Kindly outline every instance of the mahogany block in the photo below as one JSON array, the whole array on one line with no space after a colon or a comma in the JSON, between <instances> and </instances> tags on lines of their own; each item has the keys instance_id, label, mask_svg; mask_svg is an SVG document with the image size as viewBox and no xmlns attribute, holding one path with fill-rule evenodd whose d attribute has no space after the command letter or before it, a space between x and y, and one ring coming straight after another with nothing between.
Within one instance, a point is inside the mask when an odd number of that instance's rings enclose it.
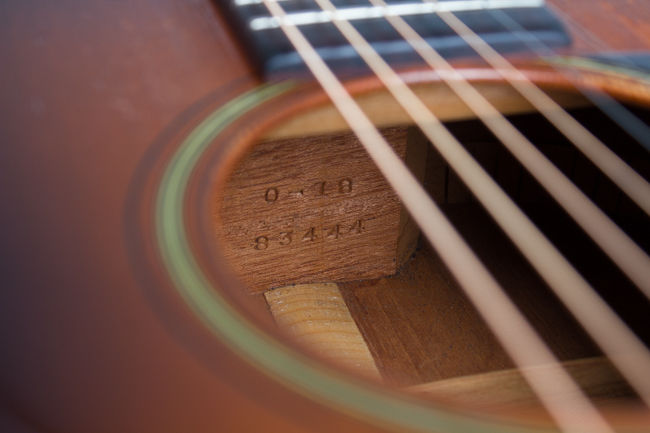
<instances>
[{"instance_id":1,"label":"mahogany block","mask_svg":"<svg viewBox=\"0 0 650 433\"><path fill-rule=\"evenodd\" d=\"M235 169L226 185L221 201L213 204L213 218L217 240L225 251L226 257L252 293L258 293L273 288L299 283L334 282L373 278L394 274L400 260L409 256L418 234L406 212L401 215L401 203L353 134L347 132L263 142L254 147ZM405 126L384 129L382 133L400 157L405 158L416 168L417 176L422 178L426 157L416 155L426 155L426 140ZM400 243L398 259L398 237Z\"/></svg>"}]
</instances>

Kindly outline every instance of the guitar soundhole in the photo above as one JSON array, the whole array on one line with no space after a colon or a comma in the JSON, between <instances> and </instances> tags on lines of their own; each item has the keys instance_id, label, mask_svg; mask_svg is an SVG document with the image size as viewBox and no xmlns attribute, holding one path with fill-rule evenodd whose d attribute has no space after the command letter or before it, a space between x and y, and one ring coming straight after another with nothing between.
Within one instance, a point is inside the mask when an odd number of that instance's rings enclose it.
<instances>
[{"instance_id":1,"label":"guitar soundhole","mask_svg":"<svg viewBox=\"0 0 650 433\"><path fill-rule=\"evenodd\" d=\"M441 401L459 403L478 410L514 410L518 414L542 413L537 399L433 249L419 235L405 210L351 133L318 131L287 138L267 135L239 161L211 208L216 240L226 247L226 256L243 281L250 296L259 300L262 294L279 328L318 358L363 377L440 404ZM555 354L595 403L603 407L638 406L639 398L606 359L596 345L498 227L461 180L428 141L413 127L390 125L380 130L512 299ZM650 344L650 307L637 289L523 167L478 120L448 120L447 127L482 166L646 344ZM649 219L633 202L539 114L514 114L508 118L537 148L646 251L650 251ZM650 179L650 155L595 108L581 102L568 104L573 115L646 179ZM650 120L650 111L636 107L630 107L641 119Z\"/></svg>"}]
</instances>

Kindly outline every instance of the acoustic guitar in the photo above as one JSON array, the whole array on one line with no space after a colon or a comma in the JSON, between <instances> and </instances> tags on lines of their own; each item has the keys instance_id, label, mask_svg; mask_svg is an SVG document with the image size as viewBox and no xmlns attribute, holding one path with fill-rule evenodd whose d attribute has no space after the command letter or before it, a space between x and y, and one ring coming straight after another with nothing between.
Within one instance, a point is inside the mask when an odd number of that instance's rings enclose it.
<instances>
[{"instance_id":1,"label":"acoustic guitar","mask_svg":"<svg viewBox=\"0 0 650 433\"><path fill-rule=\"evenodd\" d=\"M145 431L398 432L641 432L650 430L648 211L650 199L648 22L650 5L622 0L529 1L351 2L154 0L91 2L3 2L0 17L2 243L0 431L14 432L140 432Z\"/></svg>"}]
</instances>

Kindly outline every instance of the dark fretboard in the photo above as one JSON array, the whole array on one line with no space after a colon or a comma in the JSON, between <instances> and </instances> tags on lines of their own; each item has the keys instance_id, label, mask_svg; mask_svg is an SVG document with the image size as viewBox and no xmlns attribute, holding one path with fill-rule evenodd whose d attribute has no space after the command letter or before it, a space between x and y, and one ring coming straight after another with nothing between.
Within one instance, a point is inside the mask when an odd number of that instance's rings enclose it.
<instances>
[{"instance_id":1,"label":"dark fretboard","mask_svg":"<svg viewBox=\"0 0 650 433\"><path fill-rule=\"evenodd\" d=\"M542 0L442 0L439 4L422 2L415 0L388 0L389 8L375 7L367 0L332 0L343 17L349 20L357 29L388 62L395 65L407 65L420 63L419 57L408 44L393 28L384 17L387 13L399 14L434 48L446 58L473 56L475 52L437 16L436 11L440 8L452 11L477 34L500 52L511 52L525 50L525 45L520 38L504 27L494 15L495 8L506 13L533 36L549 46L561 46L570 44L570 40L561 24L545 7ZM304 64L279 27L279 22L269 12L261 0L218 0L232 22L234 30L239 34L251 60L266 78L298 73L305 70ZM330 67L339 73L358 73L364 69L363 61L331 22L332 16L322 10L314 0L285 0L280 3L287 13L287 19L298 26Z\"/></svg>"}]
</instances>

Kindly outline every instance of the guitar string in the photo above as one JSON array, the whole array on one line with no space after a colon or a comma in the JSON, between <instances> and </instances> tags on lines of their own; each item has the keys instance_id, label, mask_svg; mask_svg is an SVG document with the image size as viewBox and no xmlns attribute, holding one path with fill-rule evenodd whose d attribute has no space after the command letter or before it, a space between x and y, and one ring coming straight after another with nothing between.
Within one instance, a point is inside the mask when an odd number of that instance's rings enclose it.
<instances>
[{"instance_id":1,"label":"guitar string","mask_svg":"<svg viewBox=\"0 0 650 433\"><path fill-rule=\"evenodd\" d=\"M513 87L523 96L548 120L561 132L587 157L650 216L650 184L630 167L581 124L572 117L521 72L482 39L451 12L441 11L437 15L463 39L482 58ZM438 0L422 0L429 2Z\"/></svg>"},{"instance_id":2,"label":"guitar string","mask_svg":"<svg viewBox=\"0 0 650 433\"><path fill-rule=\"evenodd\" d=\"M518 71L476 35L452 14L458 9L448 5L472 3L474 8L488 9L496 6L488 0L480 1L451 1L423 0L422 7L427 5L453 29L482 57L486 60L541 113L578 147L582 152L647 213L650 215L650 185L614 153L574 119L568 115L537 87L526 81L523 74L516 75ZM399 4L381 8L346 8L338 10L336 20L351 19L365 19L389 16L398 13L397 9L403 6ZM285 18L285 22L290 19L293 24L300 25L329 22L334 19L330 11L311 11L302 13L294 13ZM250 25L253 30L257 30L278 27L277 19L267 17L259 17L251 21ZM542 1L534 1L537 7ZM500 63L499 67L493 63Z\"/></svg>"},{"instance_id":3,"label":"guitar string","mask_svg":"<svg viewBox=\"0 0 650 433\"><path fill-rule=\"evenodd\" d=\"M280 21L282 29L330 98L368 152L370 156L400 197L416 222L454 274L470 299L493 331L551 415L565 432L613 432L610 427L597 411L503 291L410 172L359 107L299 30L294 26ZM263 1L273 16L281 19L284 15L283 7L271 0ZM527 367L541 364L551 365L546 369L532 369Z\"/></svg>"},{"instance_id":4,"label":"guitar string","mask_svg":"<svg viewBox=\"0 0 650 433\"><path fill-rule=\"evenodd\" d=\"M491 47L451 12L441 12L437 14L507 81L611 179L650 216L650 184L624 162L591 133L572 117L502 56ZM650 300L650 257L640 248L547 159L526 163L521 157L517 156L530 172L597 243ZM498 120L487 118L493 123ZM549 178L555 177L555 183ZM537 156L543 156L540 151Z\"/></svg>"},{"instance_id":5,"label":"guitar string","mask_svg":"<svg viewBox=\"0 0 650 433\"><path fill-rule=\"evenodd\" d=\"M426 2L420 3L394 3L378 8L370 8L361 6L339 9L339 13L345 14L351 20L378 18L396 14L401 16L408 15L428 14L436 12L441 8L448 11L482 10L488 12L514 35L527 45L541 57L545 55L554 56L554 52L541 41L520 26L503 12L504 8L540 7L544 5L544 0L536 0L525 2L521 0L516 0L508 2L502 0L492 4L487 0L481 1L452 0L441 3ZM577 89L604 113L650 152L650 127L644 123L629 110L609 95L603 92L598 92L585 88ZM288 17L297 25L304 25L331 21L330 15L322 11L293 12ZM251 20L250 25L253 30L275 28L279 25L276 20L270 17L259 17ZM262 0L235 0L236 6L243 6L262 3ZM571 81L576 82L566 70L550 65ZM637 68L624 56L620 56L619 61ZM522 37L519 33L525 33L528 37ZM591 41L587 41L591 44L596 45ZM289 0L275 0L279 1L291 1ZM536 47L532 46L536 42Z\"/></svg>"},{"instance_id":6,"label":"guitar string","mask_svg":"<svg viewBox=\"0 0 650 433\"><path fill-rule=\"evenodd\" d=\"M333 22L378 77L452 167L508 236L577 319L640 395L650 408L650 376L643 373L650 370L650 352L639 339L602 299L512 201L446 128L348 21L334 19ZM335 14L336 8L329 0L315 0L322 8Z\"/></svg>"},{"instance_id":7,"label":"guitar string","mask_svg":"<svg viewBox=\"0 0 650 433\"><path fill-rule=\"evenodd\" d=\"M650 257L637 245L596 206L540 152L502 116L495 116L496 110L487 107L491 112L483 116L483 121L519 159L536 178L590 235L607 255L620 267L650 300ZM474 95L464 101L471 107L469 100L473 100L483 106L490 105L480 103L481 98L479 92L473 91ZM387 18L398 12L382 12ZM331 22L330 11L323 11ZM527 156L522 154L524 142ZM461 89L453 89L462 96ZM381 6L374 5L376 10L381 10ZM619 158L620 166L626 166ZM474 89L466 89L465 94ZM609 151L602 144L601 148ZM454 80L448 79L447 83Z\"/></svg>"},{"instance_id":8,"label":"guitar string","mask_svg":"<svg viewBox=\"0 0 650 433\"><path fill-rule=\"evenodd\" d=\"M538 55L543 56L540 49L531 47L531 42L530 38L526 40L520 36L516 26L521 27L503 12L504 8L540 7L544 5L544 0L515 0L503 1L485 0L481 1L471 0L453 0L440 3L429 2L387 4L387 6L370 8L362 6L339 9L339 14L345 14L349 20L372 19L396 14L402 16L434 13L442 9L449 11L483 10L489 13L505 27L510 26L509 31L525 43L534 51L538 51ZM650 127L644 123L630 111L610 96L603 92L597 92L584 88L577 89L625 131L650 152ZM292 12L288 17L297 25L303 25L326 22L332 22L329 14L323 11ZM254 30L276 28L280 25L273 17L257 17L250 22L250 27ZM235 0L236 6L243 6L262 3L262 0ZM619 61L637 68L624 56L619 56ZM557 67L553 66L559 73L568 78L568 72ZM556 53L549 49L551 57ZM523 30L535 40L534 36ZM594 46L594 41L587 41ZM507 20L513 23L508 25ZM291 1L289 0L275 0L279 1Z\"/></svg>"},{"instance_id":9,"label":"guitar string","mask_svg":"<svg viewBox=\"0 0 650 433\"><path fill-rule=\"evenodd\" d=\"M386 19L441 78L463 101L522 164L576 221L602 249L628 276L650 300L650 257L625 233L608 217L574 184L554 165L481 94L410 26L402 17L395 15L387 15ZM385 0L369 0L374 6L386 6Z\"/></svg>"},{"instance_id":10,"label":"guitar string","mask_svg":"<svg viewBox=\"0 0 650 433\"><path fill-rule=\"evenodd\" d=\"M348 20L364 20L382 17L386 14L413 15L431 14L441 10L461 11L484 10L495 8L538 8L544 5L544 0L449 0L442 3L426 3L416 0L412 2L403 2L391 4L388 8L380 8L355 5L339 9L339 13L344 15ZM299 26L320 23L331 22L331 15L325 11L304 10L302 11L295 11L285 16L285 21L289 20L294 24ZM272 17L256 17L249 21L248 25L254 31L280 27L278 21ZM261 0L234 0L237 6L261 3ZM275 0L279 1L290 1L288 0Z\"/></svg>"},{"instance_id":11,"label":"guitar string","mask_svg":"<svg viewBox=\"0 0 650 433\"><path fill-rule=\"evenodd\" d=\"M576 87L582 94L650 153L650 126L647 125L622 104L608 94L601 90L588 88L580 85L583 74L569 62L563 63L561 67L545 59L557 57L557 53L550 47L500 9L491 9L487 12L492 16L512 34L525 44L528 48ZM623 55L620 60L627 60ZM629 66L636 67L625 62Z\"/></svg>"},{"instance_id":12,"label":"guitar string","mask_svg":"<svg viewBox=\"0 0 650 433\"><path fill-rule=\"evenodd\" d=\"M438 74L462 99L492 131L499 138L505 143L511 143L511 145L533 147L532 143L526 140L506 119L441 56L408 25L404 19L398 16L387 16L386 18L393 26L427 62ZM648 391L650 385L646 379L644 386L635 386L650 407L650 401ZM647 273L650 269L649 265L641 263L637 265L637 270ZM629 252L623 252L619 249L617 259L625 261ZM641 383L629 373L626 376L633 385ZM598 230L587 230L593 238L601 234ZM376 5L386 4L381 0L369 0ZM534 161L532 167L541 167L540 162ZM573 202L583 206L578 200L572 197ZM519 142L513 140L513 136L519 138ZM645 259L647 263L647 256L642 252ZM569 184L576 190L575 185ZM520 161L525 164L521 157ZM546 159L545 163L550 163Z\"/></svg>"}]
</instances>

